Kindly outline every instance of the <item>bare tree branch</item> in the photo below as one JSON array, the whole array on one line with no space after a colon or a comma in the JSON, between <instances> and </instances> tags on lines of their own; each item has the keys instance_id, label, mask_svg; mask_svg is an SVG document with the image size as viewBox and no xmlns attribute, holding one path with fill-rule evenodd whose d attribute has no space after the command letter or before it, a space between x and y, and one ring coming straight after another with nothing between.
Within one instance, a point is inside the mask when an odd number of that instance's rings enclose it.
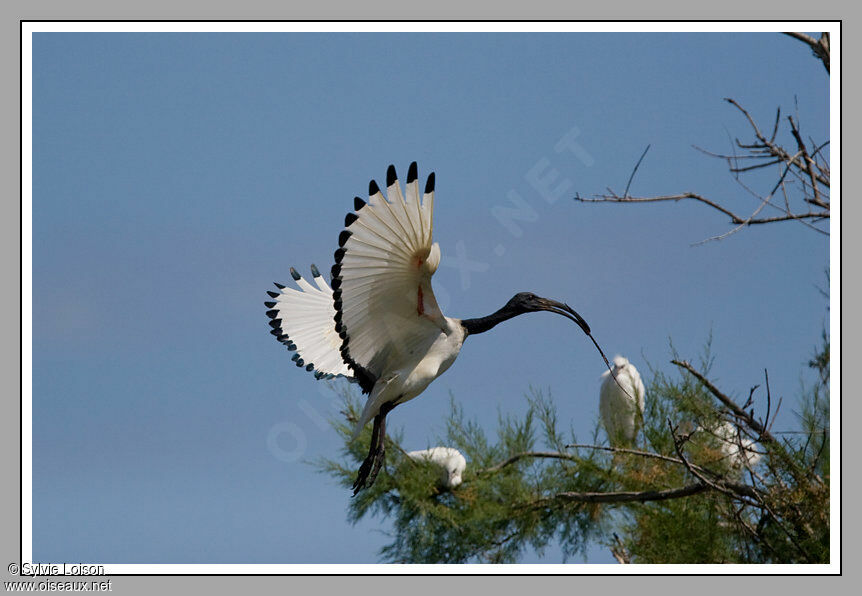
<instances>
[{"instance_id":1,"label":"bare tree branch","mask_svg":"<svg viewBox=\"0 0 862 596\"><path fill-rule=\"evenodd\" d=\"M736 214L717 203L698 194L691 192L686 192L681 194L650 197L623 197L616 195L602 195L592 198L588 198L576 195L573 200L585 203L601 203L605 202L636 203L679 201L685 199L693 199L709 206L729 216L732 224L757 225L791 220L812 219L820 220L829 218L829 211L810 212L798 214L789 214L782 216L754 219L745 218Z\"/></svg>"},{"instance_id":2,"label":"bare tree branch","mask_svg":"<svg viewBox=\"0 0 862 596\"><path fill-rule=\"evenodd\" d=\"M705 474L713 477L719 479L723 478L722 474L709 469L687 461L683 458L677 458L656 453L632 449L585 444L571 444L565 446L568 448L583 448L608 451L615 453L635 455L646 458L658 460L693 468L701 474ZM736 493L748 496L753 496L746 485L741 485L734 483L727 483Z\"/></svg>"},{"instance_id":3,"label":"bare tree branch","mask_svg":"<svg viewBox=\"0 0 862 596\"><path fill-rule=\"evenodd\" d=\"M676 434L676 430L669 419L667 421L677 455L691 474L697 478L700 482L707 485L712 489L722 493L731 498L751 505L758 506L757 502L752 502L744 497L755 498L759 500L755 490L751 487L743 484L725 482L720 478L715 481L711 481L701 474L697 466L692 465L682 453L682 446L688 439L688 437L681 438Z\"/></svg>"},{"instance_id":4,"label":"bare tree branch","mask_svg":"<svg viewBox=\"0 0 862 596\"><path fill-rule=\"evenodd\" d=\"M587 449L608 451L614 453L629 454L647 458L657 459L663 461L676 464L682 464L683 462L676 458L651 452L626 448L602 446L603 445L581 444L567 444L565 448L583 448Z\"/></svg>"},{"instance_id":5,"label":"bare tree branch","mask_svg":"<svg viewBox=\"0 0 862 596\"><path fill-rule=\"evenodd\" d=\"M765 155L779 158L783 161L794 166L800 170L807 171L806 163L800 157L800 153L792 155L785 149L771 140L768 140L760 131L753 118L748 111L732 98L724 98L724 100L738 109L747 119L759 142L750 144L743 144L737 140L737 145L742 148L751 149L761 152ZM817 181L825 186L829 186L829 178L824 176L818 176ZM788 117L793 125L792 117ZM802 145L804 149L804 143Z\"/></svg>"},{"instance_id":6,"label":"bare tree branch","mask_svg":"<svg viewBox=\"0 0 862 596\"><path fill-rule=\"evenodd\" d=\"M558 459L574 461L578 461L580 459L570 454L555 452L522 452L516 454L501 462L491 467L477 471L477 474L483 474L496 472L525 458L539 458Z\"/></svg>"},{"instance_id":7,"label":"bare tree branch","mask_svg":"<svg viewBox=\"0 0 862 596\"><path fill-rule=\"evenodd\" d=\"M763 425L747 412L741 408L729 397L722 392L688 362L675 359L671 361L673 364L686 370L702 383L715 397L737 417L742 420L752 429L760 435L765 441L772 442L778 442L775 438Z\"/></svg>"},{"instance_id":8,"label":"bare tree branch","mask_svg":"<svg viewBox=\"0 0 862 596\"><path fill-rule=\"evenodd\" d=\"M771 455L780 458L794 477L796 482L801 484L807 482L807 477L785 450L785 444L780 441L770 432L768 428L754 417L753 412L747 412L736 404L732 399L722 392L702 374L691 366L690 362L673 359L671 363L686 370L705 386L709 392L717 398L737 419L742 421L745 425L757 434L760 442L772 445L776 447L770 450Z\"/></svg>"},{"instance_id":9,"label":"bare tree branch","mask_svg":"<svg viewBox=\"0 0 862 596\"><path fill-rule=\"evenodd\" d=\"M805 169L809 176L812 191L814 194L814 198L806 198L806 201L819 207L828 208L828 204L822 200L817 182L823 177L818 177L813 168L814 160L809 156L804 142L801 137L798 126L792 117L788 117L791 126L791 130L797 144L799 151L804 159Z\"/></svg>"},{"instance_id":10,"label":"bare tree branch","mask_svg":"<svg viewBox=\"0 0 862 596\"><path fill-rule=\"evenodd\" d=\"M477 471L477 475L497 472L523 459L532 458L559 459L573 461L581 461L579 457L570 454L557 452L520 452L493 466ZM683 465L683 461L676 458L651 452L624 448L585 444L568 444L565 448L583 448L595 450L601 450L615 453L628 454L663 461L674 464ZM698 467L702 472L716 476L720 475L708 469Z\"/></svg>"},{"instance_id":11,"label":"bare tree branch","mask_svg":"<svg viewBox=\"0 0 862 596\"><path fill-rule=\"evenodd\" d=\"M656 501L687 497L709 490L709 485L697 483L678 488L661 490L610 492L603 493L595 492L563 492L550 497L534 501L531 505L540 506L556 500L587 503L612 503Z\"/></svg>"},{"instance_id":12,"label":"bare tree branch","mask_svg":"<svg viewBox=\"0 0 862 596\"><path fill-rule=\"evenodd\" d=\"M796 32L784 32L784 34L801 41L809 46L816 57L820 59L827 71L830 72L830 55L829 32L823 32L819 40L815 39L807 34Z\"/></svg>"},{"instance_id":13,"label":"bare tree branch","mask_svg":"<svg viewBox=\"0 0 862 596\"><path fill-rule=\"evenodd\" d=\"M757 508L758 504L745 498L756 498L756 490L747 485L733 482L724 479L722 475L716 472L689 462L678 452L679 458L675 458L655 453L631 449L579 444L572 444L565 447L572 448L587 448L635 455L676 464L683 465L708 488L716 490ZM657 498L653 496L660 493L664 495L667 491L651 491L636 492L578 493L560 493L568 495L581 495L582 500L591 502L624 502L628 500L638 501L642 499L631 495L647 495L643 500L658 500L686 496L690 493L673 496L662 496ZM476 472L478 475L496 472L525 458L559 459L573 461L580 461L578 457L569 454L557 452L520 452L495 465ZM611 495L610 500L606 501L601 501L599 495ZM712 476L715 480L706 479L706 475ZM666 493L671 495L675 493Z\"/></svg>"},{"instance_id":14,"label":"bare tree branch","mask_svg":"<svg viewBox=\"0 0 862 596\"><path fill-rule=\"evenodd\" d=\"M772 132L769 138L763 133L752 115L733 98L723 98L744 116L754 137L753 142L743 142L738 139L731 140L732 154L711 152L696 146L695 149L709 156L721 159L727 163L728 170L745 191L757 200L758 204L749 215L743 215L728 206L730 201L712 199L693 192L687 192L670 195L633 197L628 194L629 186L646 152L642 154L630 176L625 192L621 195L608 188L606 193L587 198L576 193L574 200L581 202L637 203L694 200L729 217L733 229L711 237L696 244L723 239L751 225L760 225L786 221L797 221L823 235L830 235L827 229L814 225L830 218L829 199L830 176L828 163L823 158L821 152L828 142L818 145L812 141L808 145L803 139L797 118L787 117L796 148L791 152L776 141L781 121L781 110L777 110ZM760 194L744 183L740 177L750 173L765 170L772 167L781 168L777 180L767 194ZM771 199L780 190L784 205L772 204ZM764 216L760 213L767 207L779 211L780 215ZM798 191L792 193L793 203L787 189ZM744 150L742 155L737 155L737 148Z\"/></svg>"}]
</instances>

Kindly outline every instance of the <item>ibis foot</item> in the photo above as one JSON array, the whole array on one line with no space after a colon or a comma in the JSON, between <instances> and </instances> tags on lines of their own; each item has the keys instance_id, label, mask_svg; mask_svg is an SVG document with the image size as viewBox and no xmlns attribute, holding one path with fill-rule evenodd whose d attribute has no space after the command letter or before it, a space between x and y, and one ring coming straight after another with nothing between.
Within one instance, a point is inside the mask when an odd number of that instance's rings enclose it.
<instances>
[{"instance_id":1,"label":"ibis foot","mask_svg":"<svg viewBox=\"0 0 862 596\"><path fill-rule=\"evenodd\" d=\"M360 491L373 483L376 473L371 478L371 482L367 484L367 481L374 465L376 453L369 453L360 467L356 478L353 484L353 495L356 496Z\"/></svg>"}]
</instances>

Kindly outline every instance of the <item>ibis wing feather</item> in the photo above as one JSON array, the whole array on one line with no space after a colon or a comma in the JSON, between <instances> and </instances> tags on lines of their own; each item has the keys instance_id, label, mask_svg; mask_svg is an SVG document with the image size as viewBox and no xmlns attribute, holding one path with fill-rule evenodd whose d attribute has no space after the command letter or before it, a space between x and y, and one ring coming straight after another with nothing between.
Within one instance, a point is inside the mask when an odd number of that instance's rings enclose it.
<instances>
[{"instance_id":1,"label":"ibis wing feather","mask_svg":"<svg viewBox=\"0 0 862 596\"><path fill-rule=\"evenodd\" d=\"M329 375L352 377L352 373L340 354L341 340L335 329L333 298L333 291L319 273L313 277L316 287L300 276L295 279L299 290L279 285L280 293L275 296L274 321L278 321L279 340L295 345L298 356L297 361L309 365L314 364L312 369L318 378Z\"/></svg>"},{"instance_id":2,"label":"ibis wing feather","mask_svg":"<svg viewBox=\"0 0 862 596\"><path fill-rule=\"evenodd\" d=\"M336 263L333 269L334 304L338 313L335 328L342 340L341 353L354 372L365 392L370 392L376 380L414 355L428 349L440 332L444 321L431 287L431 278L440 260L439 246L432 243L433 189L420 200L418 181L411 180L403 193L396 177L388 186L386 198L375 184L370 184L371 192L368 202L360 207L349 225L350 233L336 254Z\"/></svg>"}]
</instances>

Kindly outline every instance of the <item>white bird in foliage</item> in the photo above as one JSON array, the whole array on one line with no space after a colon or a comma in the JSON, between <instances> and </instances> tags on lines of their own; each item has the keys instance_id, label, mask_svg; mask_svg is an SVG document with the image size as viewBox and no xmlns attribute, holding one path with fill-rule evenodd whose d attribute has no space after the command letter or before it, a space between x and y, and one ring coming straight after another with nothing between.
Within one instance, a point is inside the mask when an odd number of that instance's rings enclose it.
<instances>
[{"instance_id":1,"label":"white bird in foliage","mask_svg":"<svg viewBox=\"0 0 862 596\"><path fill-rule=\"evenodd\" d=\"M602 373L599 408L602 421L610 442L612 446L623 446L633 444L643 416L645 401L645 388L638 370L623 356L616 356L613 360L613 369Z\"/></svg>"},{"instance_id":2,"label":"white bird in foliage","mask_svg":"<svg viewBox=\"0 0 862 596\"><path fill-rule=\"evenodd\" d=\"M373 420L371 446L354 482L354 494L374 481L384 461L385 418L393 408L420 395L431 382L451 366L468 336L486 332L501 322L524 313L545 310L570 318L589 336L607 364L607 360L583 318L566 304L524 292L518 293L499 310L485 317L461 320L442 315L431 286L431 278L441 261L440 245L431 242L435 176L431 172L421 194L415 162L410 165L404 193L392 165L387 169L385 198L374 179L369 184L369 201L354 198L354 213L347 213L331 273L331 289L312 264L312 274L316 287L304 280L292 267L290 272L300 289L296 291L276 282L279 292L268 292L274 300L266 302L273 336L295 352L293 360L320 379L344 376L358 383L368 398L351 440L355 439L367 423Z\"/></svg>"},{"instance_id":3,"label":"white bird in foliage","mask_svg":"<svg viewBox=\"0 0 862 596\"><path fill-rule=\"evenodd\" d=\"M439 466L441 472L440 479L441 484L447 488L452 489L456 487L462 483L462 475L466 468L467 463L465 457L456 449L449 447L434 447L429 449L410 452L406 455L415 461L427 461Z\"/></svg>"},{"instance_id":4,"label":"white bird in foliage","mask_svg":"<svg viewBox=\"0 0 862 596\"><path fill-rule=\"evenodd\" d=\"M739 429L732 423L726 421L719 424L712 432L719 440L719 446L722 454L733 468L741 468L744 466L752 467L758 463L761 456L754 448L755 441L752 439L740 434Z\"/></svg>"}]
</instances>

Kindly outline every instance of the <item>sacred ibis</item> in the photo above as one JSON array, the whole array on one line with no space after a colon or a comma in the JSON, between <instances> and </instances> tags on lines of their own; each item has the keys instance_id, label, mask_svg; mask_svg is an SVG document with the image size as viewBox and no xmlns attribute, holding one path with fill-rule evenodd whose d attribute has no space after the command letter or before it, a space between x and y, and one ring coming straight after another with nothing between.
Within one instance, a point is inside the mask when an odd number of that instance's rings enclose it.
<instances>
[{"instance_id":1,"label":"sacred ibis","mask_svg":"<svg viewBox=\"0 0 862 596\"><path fill-rule=\"evenodd\" d=\"M441 260L440 246L432 241L435 174L431 172L421 193L416 162L410 164L403 193L394 166L389 166L386 176L386 198L374 180L369 183L368 201L355 197L354 210L345 217L345 229L340 233L331 273L331 288L313 264L311 269L314 286L290 268L298 290L276 283L279 292L268 292L274 300L265 302L273 335L291 351L296 365L314 373L317 379L344 376L358 383L364 393L369 395L351 440L355 439L366 424L373 420L371 446L354 483L354 494L373 483L384 460L385 423L387 414L396 406L417 397L436 378L451 366L468 336L487 332L498 324L519 315L542 310L557 313L575 322L591 339L609 368L608 362L585 320L565 303L522 292L512 297L503 307L488 316L463 320L444 316L434 296L430 280Z\"/></svg>"},{"instance_id":2,"label":"sacred ibis","mask_svg":"<svg viewBox=\"0 0 862 596\"><path fill-rule=\"evenodd\" d=\"M413 460L419 462L431 462L440 468L440 476L439 480L442 485L449 489L453 489L462 483L462 475L466 468L467 463L465 457L456 449L449 447L435 447L424 450L407 452L407 456Z\"/></svg>"},{"instance_id":3,"label":"sacred ibis","mask_svg":"<svg viewBox=\"0 0 862 596\"><path fill-rule=\"evenodd\" d=\"M634 443L644 412L645 387L638 371L627 359L617 355L613 360L613 369L602 373L599 408L602 421L610 442L611 446L629 446Z\"/></svg>"}]
</instances>

